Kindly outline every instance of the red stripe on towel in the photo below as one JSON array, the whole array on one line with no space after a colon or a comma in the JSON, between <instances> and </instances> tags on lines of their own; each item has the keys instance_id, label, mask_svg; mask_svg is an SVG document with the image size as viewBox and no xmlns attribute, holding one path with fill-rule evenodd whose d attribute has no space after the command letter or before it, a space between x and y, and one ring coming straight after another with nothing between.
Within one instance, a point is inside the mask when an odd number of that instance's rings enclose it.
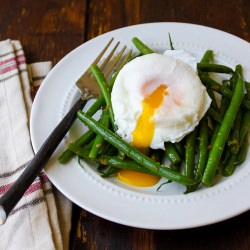
<instances>
[{"instance_id":1,"label":"red stripe on towel","mask_svg":"<svg viewBox=\"0 0 250 250\"><path fill-rule=\"evenodd\" d=\"M24 195L28 195L40 189L42 189L42 183L43 182L44 183L48 182L50 180L45 176L42 178L42 182L40 180L38 177L30 186L26 191ZM8 191L9 187L10 188L13 183L11 183L0 187L0 195L1 195Z\"/></svg>"},{"instance_id":2,"label":"red stripe on towel","mask_svg":"<svg viewBox=\"0 0 250 250\"><path fill-rule=\"evenodd\" d=\"M5 60L1 61L0 62L0 67L2 65L9 64L11 62L15 62L15 58L13 57L11 58L9 58Z\"/></svg>"},{"instance_id":3,"label":"red stripe on towel","mask_svg":"<svg viewBox=\"0 0 250 250\"><path fill-rule=\"evenodd\" d=\"M0 66L3 65L8 64L12 62L16 62L17 59L17 62L26 63L26 60L24 54L19 54L21 55L14 56L10 58L0 61Z\"/></svg>"},{"instance_id":4,"label":"red stripe on towel","mask_svg":"<svg viewBox=\"0 0 250 250\"><path fill-rule=\"evenodd\" d=\"M17 69L17 64L13 64L13 65L8 66L4 68L0 69L0 74L4 74L8 72L12 72L10 71Z\"/></svg>"}]
</instances>

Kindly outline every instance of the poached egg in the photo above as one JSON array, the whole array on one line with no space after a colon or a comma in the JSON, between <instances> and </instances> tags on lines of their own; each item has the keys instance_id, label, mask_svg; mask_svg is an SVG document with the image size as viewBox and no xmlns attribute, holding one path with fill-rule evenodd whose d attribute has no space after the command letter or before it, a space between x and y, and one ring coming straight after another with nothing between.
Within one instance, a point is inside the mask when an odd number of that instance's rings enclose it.
<instances>
[{"instance_id":1,"label":"poached egg","mask_svg":"<svg viewBox=\"0 0 250 250\"><path fill-rule=\"evenodd\" d=\"M197 63L194 57L190 54L182 50L168 50L161 54L153 53L138 57L125 65L119 73L114 84L111 95L111 99L114 113L115 122L118 128L117 132L123 139L137 148L143 151L149 148L156 149L164 149L164 142L178 142L195 129L211 104L211 100L206 91L198 76L196 67ZM118 179L132 185L140 186L151 186L153 182L157 183L158 177L153 179L156 181L149 180L149 184L141 184L137 185L136 181L131 182L134 173L130 171L124 170L118 174ZM137 175L136 179L141 178Z\"/></svg>"}]
</instances>

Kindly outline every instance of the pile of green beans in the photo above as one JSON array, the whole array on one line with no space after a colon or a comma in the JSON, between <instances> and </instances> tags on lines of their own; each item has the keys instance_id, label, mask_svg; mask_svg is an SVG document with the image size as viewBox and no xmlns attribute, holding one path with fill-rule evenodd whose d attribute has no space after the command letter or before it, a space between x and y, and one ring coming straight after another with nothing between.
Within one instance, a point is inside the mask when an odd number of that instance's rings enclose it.
<instances>
[{"instance_id":1,"label":"pile of green beans","mask_svg":"<svg viewBox=\"0 0 250 250\"><path fill-rule=\"evenodd\" d=\"M81 159L90 159L96 163L97 169L103 177L113 176L120 169L126 169L160 176L166 178L168 183L173 181L186 186L186 193L192 192L203 186L211 186L215 184L220 177L224 177L232 175L236 167L244 162L248 149L248 133L250 125L250 83L243 80L242 65L238 65L233 69L227 66L213 63L214 57L213 51L207 49L197 66L199 76L207 91L212 101L211 106L196 128L182 140L176 143L165 142L165 150L150 150L147 156L120 138L116 133L117 128L114 122L114 117L111 100L111 90L118 72L113 77L108 84L99 68L95 64L91 69L103 93L86 112L79 110L77 114L78 119L90 129L75 142L69 144L67 148L59 158L59 162L63 164L67 163L73 156L77 156ZM153 53L155 52L142 42L136 37L131 40L138 50L138 56ZM219 83L212 78L214 74L224 75L225 79ZM92 117L98 110L102 110L102 114L99 121L94 120ZM170 37L170 48L174 50L172 42ZM165 164L167 158L169 165ZM127 61L133 60L134 56Z\"/></svg>"}]
</instances>

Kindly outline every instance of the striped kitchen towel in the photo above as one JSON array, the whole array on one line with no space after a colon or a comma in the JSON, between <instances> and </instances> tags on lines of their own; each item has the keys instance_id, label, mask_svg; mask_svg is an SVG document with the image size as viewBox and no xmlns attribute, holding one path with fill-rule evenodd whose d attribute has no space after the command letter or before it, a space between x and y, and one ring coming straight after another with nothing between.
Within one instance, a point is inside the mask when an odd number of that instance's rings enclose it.
<instances>
[{"instance_id":1,"label":"striped kitchen towel","mask_svg":"<svg viewBox=\"0 0 250 250\"><path fill-rule=\"evenodd\" d=\"M32 98L40 85L42 81L51 68L51 62L44 62L27 65L22 47L19 41L4 40L0 42L0 129L0 196L4 194L21 173L24 169L26 164L31 160L34 155L30 140L29 129L29 116L32 103ZM10 214L5 224L0 227L0 248L8 250L23 249L57 249L68 249L69 239L69 235L71 224L71 202L68 200L58 191L52 185L43 171L36 179Z\"/></svg>"}]
</instances>

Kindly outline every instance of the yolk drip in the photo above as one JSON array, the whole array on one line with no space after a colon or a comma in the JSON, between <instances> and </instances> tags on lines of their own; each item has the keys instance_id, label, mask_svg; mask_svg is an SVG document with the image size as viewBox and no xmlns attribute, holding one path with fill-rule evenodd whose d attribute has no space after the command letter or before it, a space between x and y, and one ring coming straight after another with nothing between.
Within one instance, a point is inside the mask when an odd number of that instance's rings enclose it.
<instances>
[{"instance_id":1,"label":"yolk drip","mask_svg":"<svg viewBox=\"0 0 250 250\"><path fill-rule=\"evenodd\" d=\"M155 124L153 117L158 107L159 108L163 101L164 95L169 94L166 92L167 86L165 85L160 85L158 88L145 98L142 102L142 106L143 108L142 113L137 122L136 127L132 134L133 138L133 146L134 146L143 152L146 152L150 145L153 137L154 136ZM120 170L117 175L118 179L123 182L134 186L143 187L147 187L155 185L159 181L160 177L148 174L136 172L129 170Z\"/></svg>"},{"instance_id":2,"label":"yolk drip","mask_svg":"<svg viewBox=\"0 0 250 250\"><path fill-rule=\"evenodd\" d=\"M141 102L143 107L142 113L137 122L137 124L135 129L132 134L133 138L133 144L136 148L140 149L143 148L147 148L150 146L153 136L154 136L155 124L153 117L156 111L160 106L163 100L165 94L167 94L166 90L167 86L165 85L161 85Z\"/></svg>"},{"instance_id":3,"label":"yolk drip","mask_svg":"<svg viewBox=\"0 0 250 250\"><path fill-rule=\"evenodd\" d=\"M121 169L117 174L117 179L127 184L139 187L149 187L154 185L159 181L159 177L157 176L152 175L144 173L136 172L131 170Z\"/></svg>"}]
</instances>

